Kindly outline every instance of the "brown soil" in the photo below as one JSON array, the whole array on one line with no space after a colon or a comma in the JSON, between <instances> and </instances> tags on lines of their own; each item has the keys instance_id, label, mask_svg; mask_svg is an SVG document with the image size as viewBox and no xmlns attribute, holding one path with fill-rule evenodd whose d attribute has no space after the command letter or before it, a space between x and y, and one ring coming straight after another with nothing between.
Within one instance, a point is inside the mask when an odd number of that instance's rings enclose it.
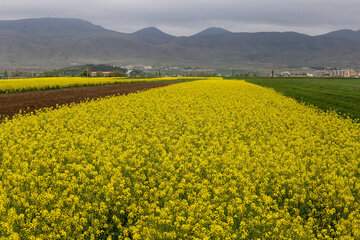
<instances>
[{"instance_id":1,"label":"brown soil","mask_svg":"<svg viewBox=\"0 0 360 240\"><path fill-rule=\"evenodd\" d=\"M4 120L6 115L10 118L21 111L24 112L31 112L38 109L46 107L56 107L56 105L60 105L80 102L89 99L94 99L107 96L127 94L142 90L158 87L166 86L175 83L167 82L148 82L144 83L121 84L97 86L85 87L40 91L35 91L19 93L3 94L0 95L0 122Z\"/></svg>"}]
</instances>

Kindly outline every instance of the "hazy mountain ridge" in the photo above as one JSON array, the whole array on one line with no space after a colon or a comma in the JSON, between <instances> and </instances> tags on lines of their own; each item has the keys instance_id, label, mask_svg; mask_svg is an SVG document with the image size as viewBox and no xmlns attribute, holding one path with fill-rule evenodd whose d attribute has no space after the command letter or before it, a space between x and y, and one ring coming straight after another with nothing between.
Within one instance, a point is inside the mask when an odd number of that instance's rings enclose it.
<instances>
[{"instance_id":1,"label":"hazy mountain ridge","mask_svg":"<svg viewBox=\"0 0 360 240\"><path fill-rule=\"evenodd\" d=\"M8 20L0 21L0 30L7 30L24 33L25 34L42 36L49 37L69 36L83 34L98 32L104 32L111 31L99 26L95 25L87 21L79 19L47 18L39 18L37 19Z\"/></svg>"},{"instance_id":2,"label":"hazy mountain ridge","mask_svg":"<svg viewBox=\"0 0 360 240\"><path fill-rule=\"evenodd\" d=\"M339 39L354 41L360 41L360 30L354 31L355 30L345 29L344 30L340 30L332 32L322 35L321 36L334 38Z\"/></svg>"},{"instance_id":3,"label":"hazy mountain ridge","mask_svg":"<svg viewBox=\"0 0 360 240\"><path fill-rule=\"evenodd\" d=\"M146 28L133 33L122 33L109 30L80 19L65 19L46 18L42 19L30 19L11 21L0 21L0 68L27 66L61 67L74 63L82 64L87 63L149 64L154 65L191 65L215 67L234 67L243 64L278 64L296 66L360 67L360 31L341 30L317 36L311 36L294 32L234 33L222 28L209 28L194 35L186 37L178 37L167 34L154 27Z\"/></svg>"},{"instance_id":4,"label":"hazy mountain ridge","mask_svg":"<svg viewBox=\"0 0 360 240\"><path fill-rule=\"evenodd\" d=\"M165 33L154 27L148 27L135 32L130 35L132 35L137 37L143 40L145 40L151 43L156 44L160 44L167 43L172 40L176 38L176 37Z\"/></svg>"},{"instance_id":5,"label":"hazy mountain ridge","mask_svg":"<svg viewBox=\"0 0 360 240\"><path fill-rule=\"evenodd\" d=\"M232 33L231 32L225 29L217 27L212 27L208 28L200 32L193 35L191 36L212 36L224 34L228 33Z\"/></svg>"}]
</instances>

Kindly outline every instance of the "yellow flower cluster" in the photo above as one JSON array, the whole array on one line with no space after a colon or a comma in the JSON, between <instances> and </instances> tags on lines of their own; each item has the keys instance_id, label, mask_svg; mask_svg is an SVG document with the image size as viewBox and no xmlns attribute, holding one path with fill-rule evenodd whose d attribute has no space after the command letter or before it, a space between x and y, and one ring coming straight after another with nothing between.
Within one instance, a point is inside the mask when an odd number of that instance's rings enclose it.
<instances>
[{"instance_id":1,"label":"yellow flower cluster","mask_svg":"<svg viewBox=\"0 0 360 240\"><path fill-rule=\"evenodd\" d=\"M144 92L98 100L41 112L35 115L19 116L0 125L0 239L360 239L360 125L349 119L343 119L332 113L325 113L298 103L271 90L242 81L222 80L203 80L173 85Z\"/></svg>"},{"instance_id":2,"label":"yellow flower cluster","mask_svg":"<svg viewBox=\"0 0 360 240\"><path fill-rule=\"evenodd\" d=\"M128 83L144 82L161 81L186 80L197 79L202 79L198 77L172 77L150 78L146 78L132 79L116 77L99 77L94 78L78 77L53 77L51 78L39 78L17 79L5 79L0 81L0 93L7 93L24 91L35 90L42 90L69 87L99 85L109 84Z\"/></svg>"}]
</instances>

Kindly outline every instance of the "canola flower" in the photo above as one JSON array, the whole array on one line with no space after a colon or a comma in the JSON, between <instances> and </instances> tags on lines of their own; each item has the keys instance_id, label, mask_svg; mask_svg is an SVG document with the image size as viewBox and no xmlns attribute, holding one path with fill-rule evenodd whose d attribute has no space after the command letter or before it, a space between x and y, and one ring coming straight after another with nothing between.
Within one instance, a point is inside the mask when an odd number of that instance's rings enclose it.
<instances>
[{"instance_id":1,"label":"canola flower","mask_svg":"<svg viewBox=\"0 0 360 240\"><path fill-rule=\"evenodd\" d=\"M242 81L222 80L203 80L178 84L134 94L103 99L41 112L35 115L19 116L0 125L0 239L360 239L360 132L359 123L300 104L271 90Z\"/></svg>"},{"instance_id":2,"label":"canola flower","mask_svg":"<svg viewBox=\"0 0 360 240\"><path fill-rule=\"evenodd\" d=\"M25 91L42 90L70 87L88 86L95 85L113 84L142 82L161 81L187 80L198 79L202 79L198 77L170 77L152 78L148 78L130 79L122 77L97 77L93 78L79 77L52 77L50 78L39 78L17 79L4 79L0 81L0 93L8 93Z\"/></svg>"}]
</instances>

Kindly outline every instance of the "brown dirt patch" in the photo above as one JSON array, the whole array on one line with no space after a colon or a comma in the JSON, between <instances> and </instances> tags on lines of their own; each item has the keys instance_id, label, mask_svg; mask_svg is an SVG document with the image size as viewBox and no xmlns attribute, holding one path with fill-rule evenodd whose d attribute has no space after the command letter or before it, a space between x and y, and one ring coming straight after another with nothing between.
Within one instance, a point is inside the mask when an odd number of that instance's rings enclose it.
<instances>
[{"instance_id":1,"label":"brown dirt patch","mask_svg":"<svg viewBox=\"0 0 360 240\"><path fill-rule=\"evenodd\" d=\"M3 94L0 95L0 122L4 120L5 116L11 117L19 113L20 110L24 112L31 112L38 109L46 107L56 107L56 105L60 105L74 103L78 103L87 99L94 99L114 95L120 95L127 94L142 90L174 84L173 82L146 82L142 83L121 84L85 87L40 91L35 91L19 93Z\"/></svg>"}]
</instances>

